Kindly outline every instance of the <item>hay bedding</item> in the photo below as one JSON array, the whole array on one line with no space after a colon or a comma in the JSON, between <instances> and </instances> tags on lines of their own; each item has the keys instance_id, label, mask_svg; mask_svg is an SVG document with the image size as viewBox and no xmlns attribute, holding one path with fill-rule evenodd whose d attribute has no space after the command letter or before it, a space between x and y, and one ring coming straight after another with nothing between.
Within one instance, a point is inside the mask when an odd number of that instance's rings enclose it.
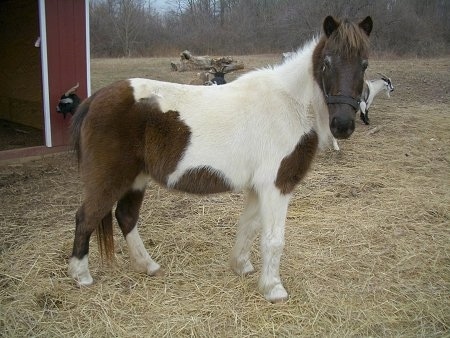
<instances>
[{"instance_id":1,"label":"hay bedding","mask_svg":"<svg viewBox=\"0 0 450 338\"><path fill-rule=\"evenodd\" d=\"M359 125L351 140L340 142L342 153L328 151L320 154L307 178L297 189L288 213L285 251L280 272L291 297L285 304L270 305L256 292L257 274L244 278L235 276L228 267L228 260L235 233L235 225L242 208L242 194L226 194L201 198L171 193L150 184L141 214L140 231L150 254L166 269L165 277L151 278L131 271L126 244L116 231L116 265L101 266L94 241L91 245L90 268L96 282L92 287L78 289L65 273L73 239L74 213L80 202L80 185L75 161L67 153L31 162L3 164L0 168L0 336L158 336L324 336L444 336L449 334L450 317L449 148L448 96L438 94L449 90L449 59L438 60L372 61L372 72L380 70L392 77L396 89L391 99L377 98L371 112L372 126ZM425 97L419 98L419 89L412 84L417 79L432 82L435 87L425 91ZM254 246L254 263L259 266L258 245ZM376 126L379 132L369 133Z\"/></svg>"}]
</instances>

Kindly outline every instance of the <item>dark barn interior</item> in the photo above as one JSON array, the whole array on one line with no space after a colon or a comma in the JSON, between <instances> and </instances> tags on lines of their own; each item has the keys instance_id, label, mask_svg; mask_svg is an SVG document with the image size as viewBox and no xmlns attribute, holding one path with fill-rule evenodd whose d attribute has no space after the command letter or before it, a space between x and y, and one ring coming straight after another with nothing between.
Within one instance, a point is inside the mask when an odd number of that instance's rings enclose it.
<instances>
[{"instance_id":1,"label":"dark barn interior","mask_svg":"<svg viewBox=\"0 0 450 338\"><path fill-rule=\"evenodd\" d=\"M0 151L5 150L44 145L43 125L42 92L40 49L35 44L40 35L39 28L38 2L25 0L2 0L0 4L0 45L2 46L0 54Z\"/></svg>"}]
</instances>

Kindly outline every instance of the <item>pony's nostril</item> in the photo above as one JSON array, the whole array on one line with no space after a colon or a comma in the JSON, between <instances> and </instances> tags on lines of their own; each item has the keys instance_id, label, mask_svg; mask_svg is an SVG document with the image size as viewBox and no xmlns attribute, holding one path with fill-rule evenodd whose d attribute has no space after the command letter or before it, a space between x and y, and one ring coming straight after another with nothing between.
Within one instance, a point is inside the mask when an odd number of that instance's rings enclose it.
<instances>
[{"instance_id":1,"label":"pony's nostril","mask_svg":"<svg viewBox=\"0 0 450 338\"><path fill-rule=\"evenodd\" d=\"M342 139L343 138L347 138L354 132L355 128L355 120L350 118L341 117L341 118L337 117L333 117L331 120L330 125L330 130L334 137Z\"/></svg>"},{"instance_id":2,"label":"pony's nostril","mask_svg":"<svg viewBox=\"0 0 450 338\"><path fill-rule=\"evenodd\" d=\"M336 128L337 123L337 119L338 118L334 117L331 122L330 126L333 128Z\"/></svg>"}]
</instances>

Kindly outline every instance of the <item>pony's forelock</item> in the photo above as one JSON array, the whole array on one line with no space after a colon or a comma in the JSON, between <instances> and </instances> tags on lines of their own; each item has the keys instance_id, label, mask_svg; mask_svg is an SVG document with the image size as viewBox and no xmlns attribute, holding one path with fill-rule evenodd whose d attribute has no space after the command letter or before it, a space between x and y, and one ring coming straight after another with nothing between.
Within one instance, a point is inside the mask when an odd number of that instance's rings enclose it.
<instances>
[{"instance_id":1,"label":"pony's forelock","mask_svg":"<svg viewBox=\"0 0 450 338\"><path fill-rule=\"evenodd\" d=\"M346 19L341 21L338 27L331 35L328 39L327 43L327 47L334 52L343 56L348 56L357 54L360 55L364 55L368 53L369 47L369 39L367 34L361 29L357 23L350 22L350 21Z\"/></svg>"}]
</instances>

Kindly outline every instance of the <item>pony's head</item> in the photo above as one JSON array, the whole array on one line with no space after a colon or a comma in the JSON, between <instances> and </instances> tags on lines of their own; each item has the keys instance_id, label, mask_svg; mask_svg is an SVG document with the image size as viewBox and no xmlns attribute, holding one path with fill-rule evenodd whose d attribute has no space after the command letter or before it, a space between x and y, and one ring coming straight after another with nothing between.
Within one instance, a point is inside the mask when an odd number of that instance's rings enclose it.
<instances>
[{"instance_id":1,"label":"pony's head","mask_svg":"<svg viewBox=\"0 0 450 338\"><path fill-rule=\"evenodd\" d=\"M329 15L323 22L324 35L320 40L314 52L313 59L314 75L316 80L323 92L328 107L330 130L335 138L342 139L348 138L353 132L355 127L355 114L359 107L360 98L363 88L365 70L368 66L369 41L368 39L373 23L370 15L358 24L346 20L338 21Z\"/></svg>"}]
</instances>

